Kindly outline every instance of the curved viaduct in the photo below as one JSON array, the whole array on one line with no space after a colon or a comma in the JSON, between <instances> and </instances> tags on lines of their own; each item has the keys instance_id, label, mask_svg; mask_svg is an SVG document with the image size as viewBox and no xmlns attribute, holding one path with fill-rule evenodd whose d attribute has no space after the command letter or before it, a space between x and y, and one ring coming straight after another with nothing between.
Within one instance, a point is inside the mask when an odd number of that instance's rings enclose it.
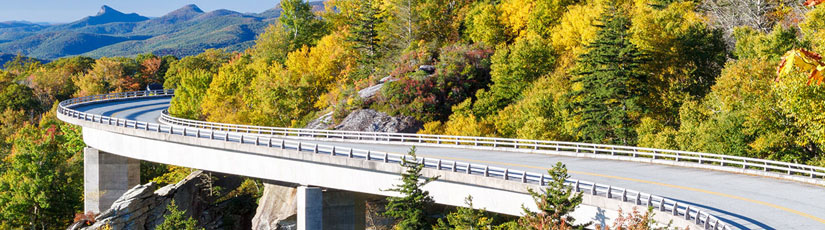
<instances>
[{"instance_id":1,"label":"curved viaduct","mask_svg":"<svg viewBox=\"0 0 825 230\"><path fill-rule=\"evenodd\" d=\"M139 160L143 160L258 178L298 186L299 228L312 229L357 229L363 226L363 217L353 213L363 212L352 197L398 195L385 190L400 182L398 174L404 169L398 163L411 146L416 146L419 158L425 165L424 176L439 176L438 180L426 186L437 203L456 206L463 205L465 196L472 195L476 207L503 214L520 215L522 203L536 210L527 190L548 183L550 177L543 174L558 160L566 164L572 177L567 183L584 194L584 203L574 214L577 220L608 224L615 218L617 209L627 210L652 206L658 220L696 229L825 229L825 168L754 159L699 153L577 143L489 138L313 130L247 126L193 121L171 117L162 112L169 106L172 90L146 92L133 92L77 98L61 102L58 112L59 119L82 127L86 144L85 169L86 210L99 212L108 208L117 197L139 182ZM328 210L326 190L352 193L346 210ZM335 225L329 213L344 213L348 223Z\"/></svg>"}]
</instances>

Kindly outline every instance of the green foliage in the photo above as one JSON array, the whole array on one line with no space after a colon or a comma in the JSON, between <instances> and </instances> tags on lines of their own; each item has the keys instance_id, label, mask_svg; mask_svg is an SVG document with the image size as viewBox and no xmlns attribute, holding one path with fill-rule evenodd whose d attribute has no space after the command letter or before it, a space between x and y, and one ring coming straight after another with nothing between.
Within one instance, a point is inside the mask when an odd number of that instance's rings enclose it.
<instances>
[{"instance_id":1,"label":"green foliage","mask_svg":"<svg viewBox=\"0 0 825 230\"><path fill-rule=\"evenodd\" d=\"M547 41L540 37L536 36L528 36L517 39L511 46L497 48L492 58L491 74L492 82L489 91L479 91L476 95L478 101L475 102L473 109L476 116L485 117L496 113L496 111L505 107L512 102L519 99L524 91L533 81L546 74L552 71L555 61L554 51Z\"/></svg>"},{"instance_id":2,"label":"green foliage","mask_svg":"<svg viewBox=\"0 0 825 230\"><path fill-rule=\"evenodd\" d=\"M434 202L428 191L422 189L425 185L437 179L438 178L422 178L421 171L424 167L424 164L420 164L415 154L414 146L408 153L411 159L403 158L401 164L405 169L401 176L402 184L395 185L395 187L387 190L388 191L400 193L401 197L387 197L388 202L384 215L398 219L394 229L405 230L419 230L431 228L431 221L426 211Z\"/></svg>"},{"instance_id":3,"label":"green foliage","mask_svg":"<svg viewBox=\"0 0 825 230\"><path fill-rule=\"evenodd\" d=\"M168 70L166 71L165 76L164 88L171 89L177 88L181 80L180 75L183 72L190 72L196 70L203 70L213 74L216 74L221 66L229 61L234 54L221 50L213 49L208 49L197 55L184 58L171 64Z\"/></svg>"},{"instance_id":4,"label":"green foliage","mask_svg":"<svg viewBox=\"0 0 825 230\"><path fill-rule=\"evenodd\" d=\"M190 216L186 219L186 212L178 209L178 207L173 200L167 207L168 214L163 215L164 221L155 227L155 229L160 230L197 230L197 220Z\"/></svg>"},{"instance_id":5,"label":"green foliage","mask_svg":"<svg viewBox=\"0 0 825 230\"><path fill-rule=\"evenodd\" d=\"M4 223L12 226L36 229L52 229L63 228L71 223L72 215L82 207L82 159L81 150L83 146L78 129L67 125L62 125L58 121L50 119L44 119L39 126L28 125L23 128L15 135L13 151L10 156L3 159L0 180L0 214Z\"/></svg>"},{"instance_id":6,"label":"green foliage","mask_svg":"<svg viewBox=\"0 0 825 230\"><path fill-rule=\"evenodd\" d=\"M498 8L494 5L485 1L476 1L471 7L466 17L464 23L466 27L465 32L467 37L472 41L478 43L483 43L491 46L495 46L510 40L505 31L505 27L501 23L498 17L500 13Z\"/></svg>"},{"instance_id":7,"label":"green foliage","mask_svg":"<svg viewBox=\"0 0 825 230\"><path fill-rule=\"evenodd\" d=\"M290 36L290 51L298 49L304 46L314 46L319 38L327 33L324 22L315 15L312 11L312 7L306 2L302 0L282 0L280 4L282 11L279 20L286 29L286 31Z\"/></svg>"},{"instance_id":8,"label":"green foliage","mask_svg":"<svg viewBox=\"0 0 825 230\"><path fill-rule=\"evenodd\" d=\"M361 57L360 62L367 65L372 64L379 55L378 51L379 51L380 40L379 39L378 28L382 22L378 15L381 13L376 1L372 0L365 0L355 10L355 17L346 38L347 41L352 43L352 48L358 51Z\"/></svg>"},{"instance_id":9,"label":"green foliage","mask_svg":"<svg viewBox=\"0 0 825 230\"><path fill-rule=\"evenodd\" d=\"M573 79L574 84L573 90L568 96L572 102L568 105L572 114L582 122L576 129L577 136L584 141L595 143L604 143L626 145L634 145L636 141L636 134L634 128L638 118L645 110L640 102L641 98L646 92L645 85L648 81L646 74L640 71L640 65L643 61L643 55L634 44L630 43L628 31L631 22L624 16L624 12L617 8L617 3L612 2L603 14L601 20L604 24L599 32L595 41L588 45L589 51L578 59L576 72L577 77Z\"/></svg>"},{"instance_id":10,"label":"green foliage","mask_svg":"<svg viewBox=\"0 0 825 230\"><path fill-rule=\"evenodd\" d=\"M268 26L264 32L258 36L253 47L248 51L257 58L265 60L267 62L273 62L284 63L288 53L293 50L291 41L291 35L287 29L282 23L281 21L277 21Z\"/></svg>"},{"instance_id":11,"label":"green foliage","mask_svg":"<svg viewBox=\"0 0 825 230\"><path fill-rule=\"evenodd\" d=\"M786 51L796 48L806 48L806 45L797 39L798 30L793 27L786 28L778 25L767 35L749 27L739 27L735 29L733 34L737 41L733 55L740 59L749 59L766 58L773 61L778 61Z\"/></svg>"},{"instance_id":12,"label":"green foliage","mask_svg":"<svg viewBox=\"0 0 825 230\"><path fill-rule=\"evenodd\" d=\"M541 78L534 83L526 91L522 100L509 105L505 108L499 111L494 121L498 134L505 137L529 139L552 140L558 141L572 139L564 127L564 118L563 111L557 99L566 89L568 83L564 76L554 75Z\"/></svg>"},{"instance_id":13,"label":"green foliage","mask_svg":"<svg viewBox=\"0 0 825 230\"><path fill-rule=\"evenodd\" d=\"M474 209L472 201L472 196L468 196L465 200L466 207L457 207L456 211L446 215L446 222L442 219L438 219L437 225L432 229L443 230L448 230L452 229L459 230L490 230L494 229L493 226L494 218L484 210L480 210Z\"/></svg>"},{"instance_id":14,"label":"green foliage","mask_svg":"<svg viewBox=\"0 0 825 230\"><path fill-rule=\"evenodd\" d=\"M573 192L573 188L564 184L565 180L569 178L566 167L562 162L558 162L548 173L551 177L550 183L539 192L528 190L535 202L539 210L535 212L523 207L524 216L519 220L519 224L528 229L536 230L553 229L568 229L572 228L579 229L583 229L591 224L574 225L575 219L570 215L582 202L582 194Z\"/></svg>"},{"instance_id":15,"label":"green foliage","mask_svg":"<svg viewBox=\"0 0 825 230\"><path fill-rule=\"evenodd\" d=\"M804 39L811 43L812 47L814 51L821 54L825 52L825 39L821 39L825 36L825 5L821 4L812 10L807 13L805 21L799 25Z\"/></svg>"},{"instance_id":16,"label":"green foliage","mask_svg":"<svg viewBox=\"0 0 825 230\"><path fill-rule=\"evenodd\" d=\"M213 73L211 73L206 70L196 69L192 70L184 70L175 75L181 80L175 92L175 97L172 99L169 111L173 116L190 119L203 119L201 108L204 96L209 88L209 86L212 81Z\"/></svg>"}]
</instances>

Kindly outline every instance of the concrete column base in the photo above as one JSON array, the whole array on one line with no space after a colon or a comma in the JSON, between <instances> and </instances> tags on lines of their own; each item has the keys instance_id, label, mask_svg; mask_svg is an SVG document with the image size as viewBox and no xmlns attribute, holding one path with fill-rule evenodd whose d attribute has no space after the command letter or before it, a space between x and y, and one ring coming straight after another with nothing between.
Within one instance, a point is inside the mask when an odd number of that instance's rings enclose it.
<instances>
[{"instance_id":1,"label":"concrete column base","mask_svg":"<svg viewBox=\"0 0 825 230\"><path fill-rule=\"evenodd\" d=\"M324 225L325 229L336 230L361 230L365 229L366 215L365 196L358 193L345 191L327 190L324 194Z\"/></svg>"},{"instance_id":2,"label":"concrete column base","mask_svg":"<svg viewBox=\"0 0 825 230\"><path fill-rule=\"evenodd\" d=\"M84 213L87 212L99 213L110 208L114 201L116 200L127 191L140 183L140 160L128 158L100 151L87 146L84 150Z\"/></svg>"},{"instance_id":3,"label":"concrete column base","mask_svg":"<svg viewBox=\"0 0 825 230\"><path fill-rule=\"evenodd\" d=\"M322 189L317 187L299 186L297 189L297 224L298 230L319 230L323 229L323 194Z\"/></svg>"}]
</instances>

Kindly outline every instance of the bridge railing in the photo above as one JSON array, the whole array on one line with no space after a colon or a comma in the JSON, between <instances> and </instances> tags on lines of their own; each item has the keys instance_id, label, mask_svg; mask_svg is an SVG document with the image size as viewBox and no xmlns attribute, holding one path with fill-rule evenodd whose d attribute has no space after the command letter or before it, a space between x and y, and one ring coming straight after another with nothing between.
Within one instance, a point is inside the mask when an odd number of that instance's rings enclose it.
<instances>
[{"instance_id":1,"label":"bridge railing","mask_svg":"<svg viewBox=\"0 0 825 230\"><path fill-rule=\"evenodd\" d=\"M169 124L208 129L223 130L233 132L279 136L291 138L315 138L336 139L344 141L361 141L401 143L411 145L445 145L449 147L456 146L481 149L492 149L504 151L548 153L557 153L562 152L570 154L630 157L636 159L644 159L691 163L732 168L747 169L790 175L792 179L805 182L812 182L808 178L825 178L825 168L809 165L753 158L697 152L598 144L503 138L437 135L421 134L392 133L288 128L242 125L208 122L179 118L169 115L168 111L163 111L160 121Z\"/></svg>"},{"instance_id":2,"label":"bridge railing","mask_svg":"<svg viewBox=\"0 0 825 230\"><path fill-rule=\"evenodd\" d=\"M207 123L214 126L210 129L204 129L206 124L185 126L161 124L124 119L82 112L72 109L72 107L84 104L143 97L169 96L175 93L171 90L129 92L83 97L67 100L60 103L57 112L68 118L118 127L199 138L274 148L295 150L309 154L324 154L336 157L342 157L388 163L399 163L406 159L409 163L422 164L427 168L448 171L536 185L545 186L552 182L552 178L547 174L535 173L512 169L457 161L428 158L421 157L414 160L408 155L396 154L385 152L318 144L277 138L270 132L268 137L260 132L239 132L237 127L232 128L227 124ZM677 218L683 218L705 229L714 229L727 230L732 229L727 223L712 214L698 208L667 198L634 190L598 183L573 179L566 179L565 184L575 191L625 202L644 207L652 207L662 212L669 213ZM307 135L300 129L286 129L295 135ZM166 115L166 119L181 120ZM426 141L439 141L438 137ZM381 138L402 138L394 137L382 136ZM485 141L494 144L496 141ZM228 125L219 128L218 125Z\"/></svg>"}]
</instances>

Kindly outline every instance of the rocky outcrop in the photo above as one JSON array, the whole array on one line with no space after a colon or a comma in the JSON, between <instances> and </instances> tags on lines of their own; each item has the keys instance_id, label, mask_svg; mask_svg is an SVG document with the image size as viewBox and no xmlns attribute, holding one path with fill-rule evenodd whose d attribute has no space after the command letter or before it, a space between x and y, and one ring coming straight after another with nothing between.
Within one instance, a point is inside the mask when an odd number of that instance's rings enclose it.
<instances>
[{"instance_id":1,"label":"rocky outcrop","mask_svg":"<svg viewBox=\"0 0 825 230\"><path fill-rule=\"evenodd\" d=\"M329 112L309 122L305 127L305 128L310 129L327 129L331 128L334 124L334 122L332 118L332 112Z\"/></svg>"},{"instance_id":2,"label":"rocky outcrop","mask_svg":"<svg viewBox=\"0 0 825 230\"><path fill-rule=\"evenodd\" d=\"M215 202L221 197L219 194L226 191L232 191L240 185L242 181L240 177L197 171L192 173L180 182L157 189L158 185L152 182L134 187L115 201L111 208L96 216L97 221L91 226L81 226L74 223L70 229L96 230L106 225L112 229L137 230L151 230L164 221L164 215L168 214L167 207L173 200L180 210L185 211L187 215L196 217L200 225L207 229L249 229L249 225L254 209L254 200L245 201L233 198L220 202ZM228 224L227 220L233 222Z\"/></svg>"},{"instance_id":3,"label":"rocky outcrop","mask_svg":"<svg viewBox=\"0 0 825 230\"><path fill-rule=\"evenodd\" d=\"M363 89L358 92L360 98L364 100L370 99L376 96L380 91L384 84L385 83L381 83Z\"/></svg>"},{"instance_id":4,"label":"rocky outcrop","mask_svg":"<svg viewBox=\"0 0 825 230\"><path fill-rule=\"evenodd\" d=\"M404 116L393 117L385 113L376 111L371 109L360 109L350 113L339 125L335 126L335 130L359 131L378 132L405 133L414 133L423 127L421 123L412 117Z\"/></svg>"},{"instance_id":5,"label":"rocky outcrop","mask_svg":"<svg viewBox=\"0 0 825 230\"><path fill-rule=\"evenodd\" d=\"M264 193L259 200L259 204L252 222L252 230L292 230L297 229L297 202L296 188L264 183Z\"/></svg>"}]
</instances>

